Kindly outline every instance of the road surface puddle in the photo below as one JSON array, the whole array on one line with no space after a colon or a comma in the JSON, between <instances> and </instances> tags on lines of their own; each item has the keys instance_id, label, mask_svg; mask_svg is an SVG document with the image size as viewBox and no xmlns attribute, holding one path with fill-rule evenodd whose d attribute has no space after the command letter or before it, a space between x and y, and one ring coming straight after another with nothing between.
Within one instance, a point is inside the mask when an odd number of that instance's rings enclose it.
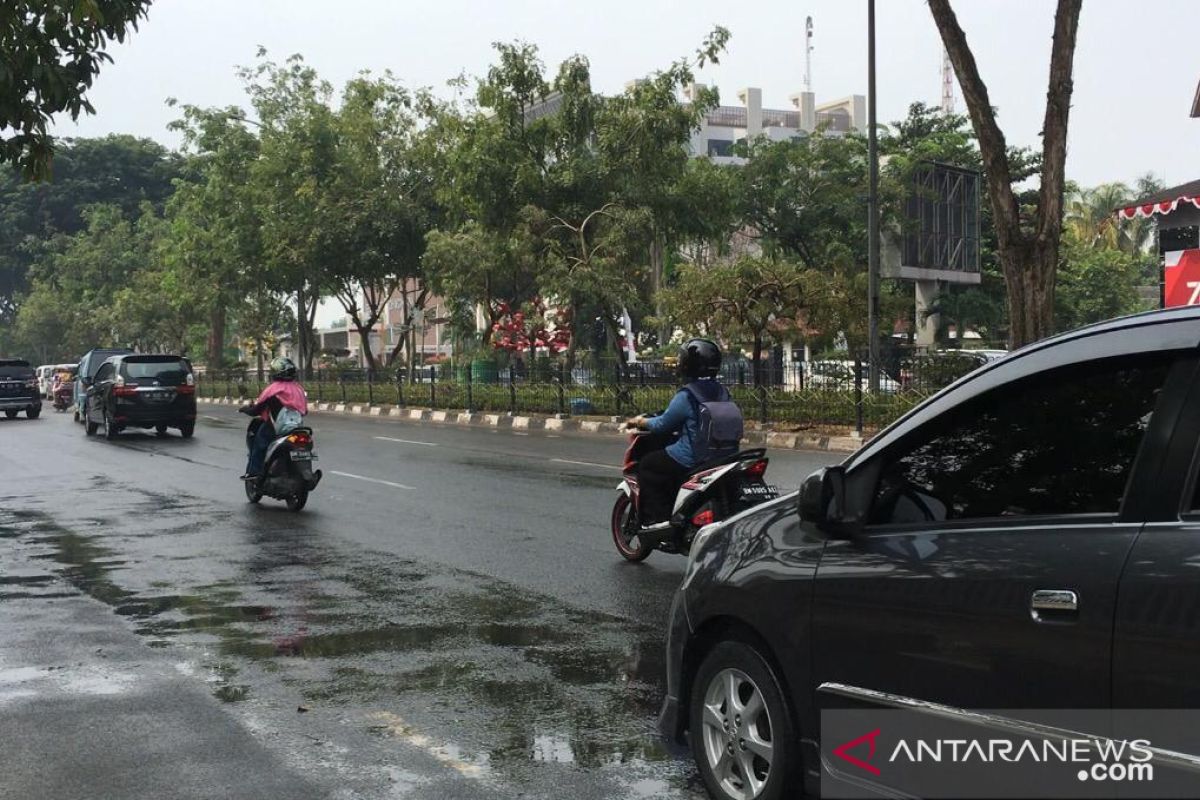
<instances>
[{"instance_id":1,"label":"road surface puddle","mask_svg":"<svg viewBox=\"0 0 1200 800\"><path fill-rule=\"evenodd\" d=\"M177 499L168 515L130 515L118 525L89 525L118 511L96 502L86 519L66 520L62 514L17 517L0 511L0 537L12 534L36 562L53 566L53 574L12 574L0 587L46 586L50 577L106 603L154 648L170 648L178 669L208 684L212 695L244 714L252 727L291 737L299 719L305 736L375 762L379 776L399 785L411 782L391 761L396 746L416 749L462 778L513 785L535 796L576 796L576 787L606 786L603 797L689 796L696 783L690 767L666 749L653 724L664 691L661 631L566 605L554 599L480 575L334 545L293 525L291 517L262 515L253 529L217 521L198 527L192 503Z\"/></svg>"}]
</instances>

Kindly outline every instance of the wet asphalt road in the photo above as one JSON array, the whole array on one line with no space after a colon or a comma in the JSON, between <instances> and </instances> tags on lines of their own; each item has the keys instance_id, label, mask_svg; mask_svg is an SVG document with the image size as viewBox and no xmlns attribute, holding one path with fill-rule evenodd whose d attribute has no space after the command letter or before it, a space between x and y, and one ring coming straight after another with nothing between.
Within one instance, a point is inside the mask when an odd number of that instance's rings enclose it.
<instances>
[{"instance_id":1,"label":"wet asphalt road","mask_svg":"<svg viewBox=\"0 0 1200 800\"><path fill-rule=\"evenodd\" d=\"M691 798L701 793L687 759L667 749L652 728L663 689L663 621L684 560L658 553L639 566L621 562L606 531L623 444L616 440L313 415L317 449L326 478L299 515L268 499L258 508L245 502L237 476L244 465L243 419L230 409L204 405L194 441L129 432L115 442L85 438L81 427L51 410L39 421L0 419L0 733L38 729L47 740L31 763L27 750L0 748L0 769L14 797L163 796L162 782L177 781L178 796ZM813 468L837 459L826 453L773 453L769 479L790 489ZM46 748L51 758L74 782L46 783ZM97 731L129 719L107 738Z\"/></svg>"}]
</instances>

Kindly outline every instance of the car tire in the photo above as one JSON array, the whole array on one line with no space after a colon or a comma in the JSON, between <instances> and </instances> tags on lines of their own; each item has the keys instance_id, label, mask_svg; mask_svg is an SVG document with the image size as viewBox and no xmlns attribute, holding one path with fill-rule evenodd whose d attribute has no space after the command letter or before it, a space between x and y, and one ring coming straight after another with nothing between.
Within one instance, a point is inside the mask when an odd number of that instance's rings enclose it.
<instances>
[{"instance_id":1,"label":"car tire","mask_svg":"<svg viewBox=\"0 0 1200 800\"><path fill-rule=\"evenodd\" d=\"M5 416L9 419L13 419L17 417L19 412L18 410L10 409L5 411Z\"/></svg>"},{"instance_id":2,"label":"car tire","mask_svg":"<svg viewBox=\"0 0 1200 800\"><path fill-rule=\"evenodd\" d=\"M163 436L167 434L168 430L168 426L164 424L160 424L155 426L155 431L158 436Z\"/></svg>"},{"instance_id":3,"label":"car tire","mask_svg":"<svg viewBox=\"0 0 1200 800\"><path fill-rule=\"evenodd\" d=\"M778 800L785 797L799 797L802 790L799 739L776 675L764 656L754 647L742 641L729 640L718 643L702 661L692 684L688 710L691 748L702 778L711 796L720 800Z\"/></svg>"},{"instance_id":4,"label":"car tire","mask_svg":"<svg viewBox=\"0 0 1200 800\"><path fill-rule=\"evenodd\" d=\"M179 427L181 435L184 439L193 438L195 425L194 421L183 422Z\"/></svg>"},{"instance_id":5,"label":"car tire","mask_svg":"<svg viewBox=\"0 0 1200 800\"><path fill-rule=\"evenodd\" d=\"M34 407L26 410L26 415L28 419L37 419L40 415L41 411L41 407Z\"/></svg>"},{"instance_id":6,"label":"car tire","mask_svg":"<svg viewBox=\"0 0 1200 800\"><path fill-rule=\"evenodd\" d=\"M115 424L112 419L110 414L106 411L104 414L104 438L109 441L115 440L118 432Z\"/></svg>"},{"instance_id":7,"label":"car tire","mask_svg":"<svg viewBox=\"0 0 1200 800\"><path fill-rule=\"evenodd\" d=\"M96 433L99 425L91 421L88 416L88 409L86 403L81 414L86 436L94 436Z\"/></svg>"}]
</instances>

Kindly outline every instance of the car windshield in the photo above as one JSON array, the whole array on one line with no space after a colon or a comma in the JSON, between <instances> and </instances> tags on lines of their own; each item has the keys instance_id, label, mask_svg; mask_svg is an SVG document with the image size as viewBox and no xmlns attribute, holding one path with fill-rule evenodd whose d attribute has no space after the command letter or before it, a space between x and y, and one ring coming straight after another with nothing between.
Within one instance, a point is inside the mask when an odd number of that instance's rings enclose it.
<instances>
[{"instance_id":1,"label":"car windshield","mask_svg":"<svg viewBox=\"0 0 1200 800\"><path fill-rule=\"evenodd\" d=\"M135 381L156 381L165 385L177 385L183 383L191 370L187 362L178 358L157 358L155 359L139 359L135 360L127 359L123 362L123 374L129 379Z\"/></svg>"}]
</instances>

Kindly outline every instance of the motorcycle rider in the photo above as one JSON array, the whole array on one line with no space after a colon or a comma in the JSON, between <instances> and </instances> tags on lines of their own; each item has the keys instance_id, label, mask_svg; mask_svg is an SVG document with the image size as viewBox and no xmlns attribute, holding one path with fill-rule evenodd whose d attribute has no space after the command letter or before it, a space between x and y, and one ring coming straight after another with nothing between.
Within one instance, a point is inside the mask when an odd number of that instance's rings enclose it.
<instances>
[{"instance_id":1,"label":"motorcycle rider","mask_svg":"<svg viewBox=\"0 0 1200 800\"><path fill-rule=\"evenodd\" d=\"M302 417L308 413L306 392L297 380L297 368L290 358L280 357L272 360L270 364L271 383L261 392L254 403L240 407L239 412L252 417L257 416L260 420L254 436L243 480L256 479L263 473L266 452L275 435L281 417L298 415ZM293 414L282 414L286 410L290 410Z\"/></svg>"},{"instance_id":2,"label":"motorcycle rider","mask_svg":"<svg viewBox=\"0 0 1200 800\"><path fill-rule=\"evenodd\" d=\"M678 438L664 449L648 453L638 463L638 477L642 489L640 511L643 530L653 532L668 529L673 499L687 476L703 463L730 456L738 451L737 442L713 449L698 441L701 423L700 405L704 403L729 403L738 417L735 423L737 431L741 429L740 411L733 405L730 394L717 378L722 356L719 346L709 339L694 338L682 344L678 357L678 375L685 384L675 395L662 415L649 417L642 415L628 421L626 426L653 433L678 434Z\"/></svg>"}]
</instances>

